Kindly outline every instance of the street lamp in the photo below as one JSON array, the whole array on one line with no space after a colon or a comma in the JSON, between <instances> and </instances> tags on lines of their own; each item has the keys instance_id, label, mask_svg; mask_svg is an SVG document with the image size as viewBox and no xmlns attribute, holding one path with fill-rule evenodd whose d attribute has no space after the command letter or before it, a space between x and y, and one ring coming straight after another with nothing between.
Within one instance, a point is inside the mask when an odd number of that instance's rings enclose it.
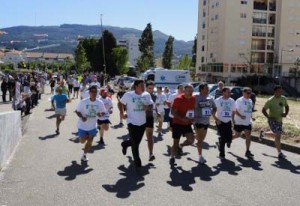
<instances>
[{"instance_id":1,"label":"street lamp","mask_svg":"<svg viewBox=\"0 0 300 206\"><path fill-rule=\"evenodd\" d=\"M281 66L279 74L280 79L279 80L279 84L281 85L282 74L283 66L282 57L283 59L283 52L294 52L294 49L292 49L286 50L282 48L281 50L280 63Z\"/></svg>"}]
</instances>

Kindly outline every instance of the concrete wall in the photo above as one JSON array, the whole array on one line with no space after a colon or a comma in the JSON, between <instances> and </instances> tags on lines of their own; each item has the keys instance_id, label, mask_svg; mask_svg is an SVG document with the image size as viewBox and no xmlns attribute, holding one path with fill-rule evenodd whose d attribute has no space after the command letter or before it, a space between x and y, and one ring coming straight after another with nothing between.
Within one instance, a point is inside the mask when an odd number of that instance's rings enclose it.
<instances>
[{"instance_id":1,"label":"concrete wall","mask_svg":"<svg viewBox=\"0 0 300 206\"><path fill-rule=\"evenodd\" d=\"M0 113L0 169L1 169L9 158L15 147L22 135L21 132L21 115L20 111L12 111L10 112L6 112Z\"/></svg>"}]
</instances>

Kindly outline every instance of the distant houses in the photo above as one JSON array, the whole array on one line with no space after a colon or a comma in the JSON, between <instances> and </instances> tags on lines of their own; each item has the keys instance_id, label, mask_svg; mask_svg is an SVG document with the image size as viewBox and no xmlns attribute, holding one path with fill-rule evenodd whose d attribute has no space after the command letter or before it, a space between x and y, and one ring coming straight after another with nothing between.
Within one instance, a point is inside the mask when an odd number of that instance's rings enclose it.
<instances>
[{"instance_id":1,"label":"distant houses","mask_svg":"<svg viewBox=\"0 0 300 206\"><path fill-rule=\"evenodd\" d=\"M6 64L13 64L16 69L19 62L33 62L38 61L50 63L58 62L62 62L66 60L67 59L74 60L74 56L73 54L61 53L56 53L36 52L25 52L14 50L7 51L1 50L0 51L0 62Z\"/></svg>"}]
</instances>

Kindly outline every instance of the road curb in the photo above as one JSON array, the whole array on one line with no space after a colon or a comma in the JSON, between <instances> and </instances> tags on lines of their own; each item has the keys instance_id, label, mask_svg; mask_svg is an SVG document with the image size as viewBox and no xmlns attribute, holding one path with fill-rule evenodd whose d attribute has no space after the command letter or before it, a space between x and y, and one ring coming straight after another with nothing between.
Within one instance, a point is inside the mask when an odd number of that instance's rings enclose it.
<instances>
[{"instance_id":1,"label":"road curb","mask_svg":"<svg viewBox=\"0 0 300 206\"><path fill-rule=\"evenodd\" d=\"M253 136L252 134L251 139L251 141L262 144L275 148L274 141L271 139L267 139L269 138L262 137L262 141L261 139L260 141L258 136ZM281 143L282 150L283 150L297 154L300 154L300 145L298 146L293 145L285 143ZM209 128L216 130L217 130L217 127L212 125L210 125ZM246 137L242 136L243 139L246 139L244 138Z\"/></svg>"}]
</instances>

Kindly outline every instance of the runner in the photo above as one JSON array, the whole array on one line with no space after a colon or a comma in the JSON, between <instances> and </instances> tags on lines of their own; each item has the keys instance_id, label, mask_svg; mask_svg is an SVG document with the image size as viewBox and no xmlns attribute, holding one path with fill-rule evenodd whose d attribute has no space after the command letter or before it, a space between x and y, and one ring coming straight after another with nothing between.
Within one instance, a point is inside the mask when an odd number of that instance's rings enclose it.
<instances>
[{"instance_id":1,"label":"runner","mask_svg":"<svg viewBox=\"0 0 300 206\"><path fill-rule=\"evenodd\" d=\"M219 158L221 159L225 159L225 144L227 144L227 147L230 148L232 140L232 118L234 114L235 108L235 102L231 97L230 99L231 93L231 92L229 88L228 87L224 87L222 91L222 96L215 100L215 105L216 103L217 110L216 114L213 114L220 137L219 138L219 142L217 142L217 145L220 153L219 154Z\"/></svg>"},{"instance_id":2,"label":"runner","mask_svg":"<svg viewBox=\"0 0 300 206\"><path fill-rule=\"evenodd\" d=\"M222 96L223 91L222 93L224 87L224 83L221 81L218 82L218 87L215 92L215 99L220 98L218 97Z\"/></svg>"},{"instance_id":3,"label":"runner","mask_svg":"<svg viewBox=\"0 0 300 206\"><path fill-rule=\"evenodd\" d=\"M287 117L287 116L289 112L289 105L288 105L286 97L282 96L282 86L278 85L274 87L274 95L270 98L267 101L264 106L262 110L262 112L267 119L268 119L268 123L270 127L271 131L266 132L262 131L261 131L260 135L260 139L263 136L267 136L275 138L275 145L277 149L278 153L278 158L281 159L286 157L281 151L281 143L282 125L283 125L282 118ZM269 110L269 113L266 111Z\"/></svg>"},{"instance_id":4,"label":"runner","mask_svg":"<svg viewBox=\"0 0 300 206\"><path fill-rule=\"evenodd\" d=\"M56 131L55 131L58 136L60 134L59 129L59 127L62 121L64 121L66 113L66 104L68 100L68 96L67 98L66 94L62 93L63 91L61 87L58 87L56 90L56 94L52 97L51 104L52 102L52 107L55 111L56 119Z\"/></svg>"},{"instance_id":5,"label":"runner","mask_svg":"<svg viewBox=\"0 0 300 206\"><path fill-rule=\"evenodd\" d=\"M90 97L85 99L81 100L75 111L79 118L77 126L78 128L78 135L82 144L86 143L85 145L83 154L81 158L82 161L88 161L87 154L90 149L92 145L93 139L96 136L97 132L97 118L103 116L106 112L103 102L96 98L98 92L97 91L97 86L93 86L89 88Z\"/></svg>"},{"instance_id":6,"label":"runner","mask_svg":"<svg viewBox=\"0 0 300 206\"><path fill-rule=\"evenodd\" d=\"M68 89L68 95L69 99L72 94L73 90L73 82L74 80L72 76L73 75L69 75L67 79Z\"/></svg>"},{"instance_id":7,"label":"runner","mask_svg":"<svg viewBox=\"0 0 300 206\"><path fill-rule=\"evenodd\" d=\"M107 91L104 90L106 89L101 89L100 91L100 95L101 95L100 99L103 103L106 109L106 114L101 117L98 118L98 126L100 133L100 137L99 144L105 144L103 139L104 137L104 132L107 131L108 131L110 122L109 117L111 113L112 115L113 109L113 104L111 98L107 97Z\"/></svg>"},{"instance_id":8,"label":"runner","mask_svg":"<svg viewBox=\"0 0 300 206\"><path fill-rule=\"evenodd\" d=\"M166 104L164 106L164 122L167 122L168 123L168 127L169 127L170 117L169 118L170 108L168 105L168 104L166 100ZM166 97L166 99L168 100L171 94L169 89L170 88L166 87L164 89L164 94Z\"/></svg>"},{"instance_id":9,"label":"runner","mask_svg":"<svg viewBox=\"0 0 300 206\"><path fill-rule=\"evenodd\" d=\"M167 99L165 94L162 93L162 87L157 87L157 97L155 103L156 104L157 116L156 121L157 119L158 124L157 129L158 127L158 136L162 136L162 127L164 119L165 113L165 107Z\"/></svg>"},{"instance_id":10,"label":"runner","mask_svg":"<svg viewBox=\"0 0 300 206\"><path fill-rule=\"evenodd\" d=\"M170 109L171 109L173 104L176 97L181 95L182 93L183 95L184 88L183 90L183 85L181 84L177 86L177 92L173 94L170 95L167 101L167 104ZM172 131L172 124L174 115L173 117L172 112L170 112L169 115L170 119L169 120L169 130Z\"/></svg>"},{"instance_id":11,"label":"runner","mask_svg":"<svg viewBox=\"0 0 300 206\"><path fill-rule=\"evenodd\" d=\"M134 90L126 93L124 95L120 100L121 104L121 114L122 118L127 119L130 140L122 142L122 151L125 156L128 146L132 146L132 152L135 165L138 168L142 166L140 157L139 156L139 145L141 141L145 131L146 125L146 114L145 110L149 108L147 106L153 104L153 101L147 97L146 93L144 93L144 80L135 80L133 84ZM126 109L127 114L124 113L124 109L123 105L125 105L127 110Z\"/></svg>"},{"instance_id":12,"label":"runner","mask_svg":"<svg viewBox=\"0 0 300 206\"><path fill-rule=\"evenodd\" d=\"M250 151L251 138L252 122L252 115L253 103L250 97L252 92L251 88L245 87L243 90L243 96L237 99L236 102L236 109L234 117L234 127L235 133L233 137L233 139L240 137L243 130L246 138L246 151L245 156L249 158L253 157L254 156Z\"/></svg>"},{"instance_id":13,"label":"runner","mask_svg":"<svg viewBox=\"0 0 300 206\"><path fill-rule=\"evenodd\" d=\"M153 141L153 137L154 119L154 112L156 117L157 115L157 111L158 110L154 109L154 104L151 104L146 111L146 134L148 147L149 153L149 161L153 161L155 158L155 156L153 154L153 145L154 145ZM146 84L146 90L145 95L149 95L148 96L147 98L151 99L154 103L156 101L157 97L154 93L154 82L152 81L148 81Z\"/></svg>"},{"instance_id":14,"label":"runner","mask_svg":"<svg viewBox=\"0 0 300 206\"><path fill-rule=\"evenodd\" d=\"M123 126L123 120L121 114L121 106L122 102L121 104L120 100L126 92L126 87L124 86L120 86L121 92L120 90L117 94L118 106L119 111L120 121L119 125L122 126ZM126 110L125 106L124 109Z\"/></svg>"},{"instance_id":15,"label":"runner","mask_svg":"<svg viewBox=\"0 0 300 206\"><path fill-rule=\"evenodd\" d=\"M181 154L182 152L182 148L189 145L193 144L194 140L194 136L193 131L191 126L194 118L195 98L192 94L193 93L193 89L192 85L186 85L184 88L184 92L183 94L176 97L174 101L173 105L171 109L171 113L174 115L172 129L173 144L171 152L170 164L173 165L175 164L175 155L178 149ZM179 144L181 135L182 136L186 137L186 140L181 144Z\"/></svg>"},{"instance_id":16,"label":"runner","mask_svg":"<svg viewBox=\"0 0 300 206\"><path fill-rule=\"evenodd\" d=\"M77 77L76 77L73 82L74 91L73 96L74 99L75 97L75 93L76 95L77 100L78 98L78 97L80 86L80 82L79 82Z\"/></svg>"},{"instance_id":17,"label":"runner","mask_svg":"<svg viewBox=\"0 0 300 206\"><path fill-rule=\"evenodd\" d=\"M202 83L201 85L200 83L199 90L200 94L195 96L195 127L197 143L197 147L199 156L199 163L203 164L206 163L206 160L202 154L202 150L203 142L207 134L207 130L209 126L210 120L210 116L215 114L216 112L216 106L214 102L213 98L208 95L209 93L208 85L206 83Z\"/></svg>"}]
</instances>

